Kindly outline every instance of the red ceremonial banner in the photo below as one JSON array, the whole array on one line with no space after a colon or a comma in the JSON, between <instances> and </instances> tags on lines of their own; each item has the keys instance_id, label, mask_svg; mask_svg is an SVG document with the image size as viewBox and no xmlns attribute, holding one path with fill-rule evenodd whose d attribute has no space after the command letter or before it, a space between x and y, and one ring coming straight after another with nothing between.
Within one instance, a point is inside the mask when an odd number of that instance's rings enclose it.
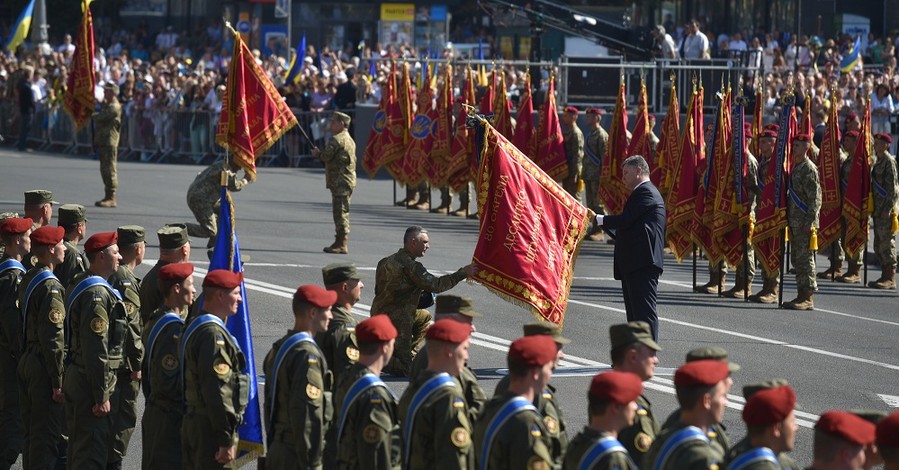
<instances>
[{"instance_id":1,"label":"red ceremonial banner","mask_svg":"<svg viewBox=\"0 0 899 470\"><path fill-rule=\"evenodd\" d=\"M384 130L387 128L387 110L393 97L393 80L387 79L387 89L382 91L382 95L378 109L374 117L372 126L363 156L362 164L370 179L373 178L382 165L382 154Z\"/></svg>"},{"instance_id":2,"label":"red ceremonial banner","mask_svg":"<svg viewBox=\"0 0 899 470\"><path fill-rule=\"evenodd\" d=\"M503 136L510 140L514 139L514 130L512 122L512 104L507 95L505 80L505 74L500 72L500 79L496 90L494 103L493 107L494 111L494 116L493 125Z\"/></svg>"},{"instance_id":3,"label":"red ceremonial banner","mask_svg":"<svg viewBox=\"0 0 899 470\"><path fill-rule=\"evenodd\" d=\"M477 196L480 219L480 234L472 260L481 268L474 280L506 300L529 309L536 317L563 326L579 242L585 236L591 222L592 212L580 204L547 174L491 126L481 122L484 132Z\"/></svg>"},{"instance_id":4,"label":"red ceremonial banner","mask_svg":"<svg viewBox=\"0 0 899 470\"><path fill-rule=\"evenodd\" d=\"M527 73L524 87L521 95L519 99L513 143L520 151L533 160L535 160L536 149L535 132L533 116L534 112L530 75Z\"/></svg>"},{"instance_id":5,"label":"red ceremonial banner","mask_svg":"<svg viewBox=\"0 0 899 470\"><path fill-rule=\"evenodd\" d=\"M556 180L560 181L568 177L568 165L564 145L564 141L557 109L555 94L555 76L551 75L549 85L544 102L540 107L538 115L538 124L536 142L536 153L534 162L549 175Z\"/></svg>"},{"instance_id":6,"label":"red ceremonial banner","mask_svg":"<svg viewBox=\"0 0 899 470\"><path fill-rule=\"evenodd\" d=\"M624 187L621 177L621 167L628 151L627 120L625 94L625 85L622 80L620 86L612 121L607 150L601 169L598 195L608 214L616 214L621 212L624 206L628 189Z\"/></svg>"},{"instance_id":7,"label":"red ceremonial banner","mask_svg":"<svg viewBox=\"0 0 899 470\"><path fill-rule=\"evenodd\" d=\"M818 160L819 178L822 191L822 203L819 214L818 246L824 248L838 241L842 230L841 216L842 210L842 200L840 180L840 144L841 138L837 110L835 106L831 106L830 113L822 140Z\"/></svg>"},{"instance_id":8,"label":"red ceremonial banner","mask_svg":"<svg viewBox=\"0 0 899 470\"><path fill-rule=\"evenodd\" d=\"M703 115L703 97L704 91L701 86L697 91L695 82L686 118L680 153L674 155L670 172L672 181L666 201L667 221L666 231L667 243L679 263L692 249L692 227L698 187L698 165L704 164Z\"/></svg>"},{"instance_id":9,"label":"red ceremonial banner","mask_svg":"<svg viewBox=\"0 0 899 470\"><path fill-rule=\"evenodd\" d=\"M759 144L760 136L763 130L762 106L763 102L762 88L758 86L755 98L753 115L752 130L752 140L749 148L752 155L758 159L760 155L760 149Z\"/></svg>"},{"instance_id":10,"label":"red ceremonial banner","mask_svg":"<svg viewBox=\"0 0 899 470\"><path fill-rule=\"evenodd\" d=\"M487 83L482 83L482 86L486 86L485 92L482 96L479 106L479 112L484 115L489 114L494 112L494 104L496 97L496 70L494 69L489 73L489 77L487 77ZM481 69L481 79L483 80L486 76L482 64Z\"/></svg>"},{"instance_id":11,"label":"red ceremonial banner","mask_svg":"<svg viewBox=\"0 0 899 470\"><path fill-rule=\"evenodd\" d=\"M474 106L476 102L475 93L475 75L471 68L467 67L465 86L461 91L462 107L455 124L455 134L452 141L450 161L445 169L449 186L455 191L460 191L471 181L476 172L470 169L474 166L471 162L475 159L472 154L471 133L466 125L468 112L465 106Z\"/></svg>"},{"instance_id":12,"label":"red ceremonial banner","mask_svg":"<svg viewBox=\"0 0 899 470\"><path fill-rule=\"evenodd\" d=\"M865 104L865 110L859 135L850 168L849 178L844 197L843 215L846 224L844 239L844 245L847 253L859 253L863 247L866 247L869 233L870 215L873 211L873 199L871 194L870 163L869 159L873 152L871 130L871 114L870 99Z\"/></svg>"},{"instance_id":13,"label":"red ceremonial banner","mask_svg":"<svg viewBox=\"0 0 899 470\"><path fill-rule=\"evenodd\" d=\"M95 109L95 76L93 67L94 51L94 35L90 2L86 0L82 2L83 15L76 40L74 52L67 81L67 88L63 98L64 109L72 118L77 129L81 130L89 121Z\"/></svg>"},{"instance_id":14,"label":"red ceremonial banner","mask_svg":"<svg viewBox=\"0 0 899 470\"><path fill-rule=\"evenodd\" d=\"M416 187L427 178L431 164L430 154L433 146L433 137L436 132L437 118L437 112L434 107L433 90L431 86L430 67L426 65L425 75L418 92L416 113L412 121L408 143L404 154L402 170L405 183Z\"/></svg>"},{"instance_id":15,"label":"red ceremonial banner","mask_svg":"<svg viewBox=\"0 0 899 470\"><path fill-rule=\"evenodd\" d=\"M433 186L441 187L447 184L446 167L449 163L453 138L453 91L452 66L448 63L443 65L443 78L438 84L436 130L434 134L428 176L429 181Z\"/></svg>"},{"instance_id":16,"label":"red ceremonial banner","mask_svg":"<svg viewBox=\"0 0 899 470\"><path fill-rule=\"evenodd\" d=\"M745 101L736 107L738 115L734 116L734 108L730 105L734 99L733 94L729 90L723 103L722 128L719 132L719 139L722 147L719 151L722 158L718 162L716 173L718 180L715 197L714 216L712 228L712 238L717 250L728 265L736 266L742 262L744 256L742 227L748 222L749 210L749 195L746 189L746 178L748 169L743 126ZM740 145L740 168L737 167L737 145ZM737 187L737 177L740 181L740 188ZM741 95L737 100L743 100Z\"/></svg>"},{"instance_id":17,"label":"red ceremonial banner","mask_svg":"<svg viewBox=\"0 0 899 470\"><path fill-rule=\"evenodd\" d=\"M236 31L232 30L235 37L235 41L232 60L229 65L227 83L222 105L221 115L216 134L216 143L229 150L233 161L241 166L247 174L255 178L256 171L255 160L278 140L281 136L298 123L295 116L262 69L256 62L252 53Z\"/></svg>"},{"instance_id":18,"label":"red ceremonial banner","mask_svg":"<svg viewBox=\"0 0 899 470\"><path fill-rule=\"evenodd\" d=\"M411 123L411 103L409 94L411 87L408 71L408 64L404 62L402 66L402 74L398 73L394 64L388 81L392 81L391 97L388 102L386 113L387 124L386 131L382 136L381 163L398 182L405 184L402 178L402 161L405 151L408 133Z\"/></svg>"},{"instance_id":19,"label":"red ceremonial banner","mask_svg":"<svg viewBox=\"0 0 899 470\"><path fill-rule=\"evenodd\" d=\"M672 163L680 154L680 146L679 103L676 90L675 81L672 76L672 87L667 114L662 123L660 138L657 155L657 166L651 169L650 179L659 189L661 194L666 198L673 183L672 172Z\"/></svg>"},{"instance_id":20,"label":"red ceremonial banner","mask_svg":"<svg viewBox=\"0 0 899 470\"><path fill-rule=\"evenodd\" d=\"M725 202L718 198L722 189L722 176L729 167L727 160L732 155L729 151L730 125L730 95L728 91L719 103L717 112L712 145L712 150L705 160L702 170L702 179L698 187L692 232L694 241L702 248L711 264L719 264L723 259L723 253L716 240L716 218L720 212L718 206Z\"/></svg>"},{"instance_id":21,"label":"red ceremonial banner","mask_svg":"<svg viewBox=\"0 0 899 470\"><path fill-rule=\"evenodd\" d=\"M646 104L646 88L645 83L641 78L641 89L635 123L630 141L623 159L635 155L642 155L647 162L650 169L650 176L658 166L653 154L650 138L651 128L650 130L648 110Z\"/></svg>"}]
</instances>

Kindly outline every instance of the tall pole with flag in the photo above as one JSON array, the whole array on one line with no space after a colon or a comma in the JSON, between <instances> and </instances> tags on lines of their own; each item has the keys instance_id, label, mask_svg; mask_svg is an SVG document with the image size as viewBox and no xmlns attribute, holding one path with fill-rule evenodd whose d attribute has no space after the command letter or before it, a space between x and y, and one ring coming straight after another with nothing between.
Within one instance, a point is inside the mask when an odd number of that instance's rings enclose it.
<instances>
[{"instance_id":1,"label":"tall pole with flag","mask_svg":"<svg viewBox=\"0 0 899 470\"><path fill-rule=\"evenodd\" d=\"M26 39L32 23L34 14L35 0L30 0L20 14L15 23L10 31L10 35L6 43L5 48L9 53L14 53L16 50Z\"/></svg>"},{"instance_id":2,"label":"tall pole with flag","mask_svg":"<svg viewBox=\"0 0 899 470\"><path fill-rule=\"evenodd\" d=\"M626 157L629 145L627 133L627 120L624 75L621 75L619 90L613 115L606 157L603 161L600 177L599 198L609 213L614 214L620 213L624 206L626 191L621 176L621 166Z\"/></svg>"},{"instance_id":3,"label":"tall pole with flag","mask_svg":"<svg viewBox=\"0 0 899 470\"><path fill-rule=\"evenodd\" d=\"M660 192L666 199L672 183L672 161L680 155L680 129L679 120L680 112L674 74L672 73L671 81L672 85L668 111L663 121L657 153L657 165L651 169L650 176L652 182L659 188Z\"/></svg>"},{"instance_id":4,"label":"tall pole with flag","mask_svg":"<svg viewBox=\"0 0 899 470\"><path fill-rule=\"evenodd\" d=\"M698 180L697 175L697 167L703 158L703 99L704 91L702 87L697 88L697 83L694 78L691 98L688 109L679 153L673 155L670 172L671 183L666 202L668 214L666 225L667 243L678 262L682 261L692 244L692 234L691 229L696 200Z\"/></svg>"},{"instance_id":5,"label":"tall pole with flag","mask_svg":"<svg viewBox=\"0 0 899 470\"><path fill-rule=\"evenodd\" d=\"M290 84L294 84L299 82L305 61L306 40L306 36L304 31L300 42L297 46L296 51L288 69L288 72L285 78L285 83Z\"/></svg>"},{"instance_id":6,"label":"tall pole with flag","mask_svg":"<svg viewBox=\"0 0 899 470\"><path fill-rule=\"evenodd\" d=\"M819 176L822 192L822 203L819 215L819 225L818 236L819 246L832 246L831 266L835 265L836 248L842 229L841 217L842 209L842 199L840 179L840 143L841 139L836 106L831 106L830 114L821 143L818 161ZM832 278L838 274L831 270Z\"/></svg>"},{"instance_id":7,"label":"tall pole with flag","mask_svg":"<svg viewBox=\"0 0 899 470\"><path fill-rule=\"evenodd\" d=\"M64 96L64 108L72 118L78 130L82 129L90 119L95 107L95 78L93 66L94 52L94 34L90 6L91 0L82 0L83 15L76 40L75 49L70 67L67 84L67 91Z\"/></svg>"}]
</instances>

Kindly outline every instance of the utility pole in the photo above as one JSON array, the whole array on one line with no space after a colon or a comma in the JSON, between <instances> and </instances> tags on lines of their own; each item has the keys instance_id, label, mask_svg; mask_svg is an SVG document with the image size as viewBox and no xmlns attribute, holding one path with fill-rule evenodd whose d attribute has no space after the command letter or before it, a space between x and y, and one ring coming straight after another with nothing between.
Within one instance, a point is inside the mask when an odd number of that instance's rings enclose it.
<instances>
[{"instance_id":1,"label":"utility pole","mask_svg":"<svg viewBox=\"0 0 899 470\"><path fill-rule=\"evenodd\" d=\"M48 30L46 5L45 0L36 0L33 13L33 25L31 35L31 42L40 50L42 55L49 55L52 51L48 42Z\"/></svg>"}]
</instances>

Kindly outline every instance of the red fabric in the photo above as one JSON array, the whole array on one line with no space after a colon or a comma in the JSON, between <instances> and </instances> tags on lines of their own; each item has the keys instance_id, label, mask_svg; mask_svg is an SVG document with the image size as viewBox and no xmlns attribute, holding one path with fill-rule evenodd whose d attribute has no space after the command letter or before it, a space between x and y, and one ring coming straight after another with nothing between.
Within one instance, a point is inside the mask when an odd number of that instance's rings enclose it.
<instances>
[{"instance_id":1,"label":"red fabric","mask_svg":"<svg viewBox=\"0 0 899 470\"><path fill-rule=\"evenodd\" d=\"M549 85L544 102L540 107L538 115L538 124L536 140L536 153L534 162L553 179L560 181L568 177L569 170L564 146L564 142L556 102L554 81L555 77L551 76Z\"/></svg>"},{"instance_id":2,"label":"red fabric","mask_svg":"<svg viewBox=\"0 0 899 470\"><path fill-rule=\"evenodd\" d=\"M0 233L11 235L16 235L23 234L33 227L33 220L30 218L21 218L16 217L3 220L0 224Z\"/></svg>"},{"instance_id":3,"label":"red fabric","mask_svg":"<svg viewBox=\"0 0 899 470\"><path fill-rule=\"evenodd\" d=\"M398 332L390 319L388 315L383 314L379 315L373 315L369 318L359 323L355 328L355 335L358 342L363 343L374 343L390 341L398 336Z\"/></svg>"},{"instance_id":4,"label":"red fabric","mask_svg":"<svg viewBox=\"0 0 899 470\"><path fill-rule=\"evenodd\" d=\"M536 335L534 336L526 336L513 341L508 352L509 359L521 364L532 367L538 367L548 363L556 358L557 352L557 348L555 343L550 336L544 335Z\"/></svg>"},{"instance_id":5,"label":"red fabric","mask_svg":"<svg viewBox=\"0 0 899 470\"><path fill-rule=\"evenodd\" d=\"M494 112L494 104L496 97L496 70L490 72L486 89L481 98L479 106L479 112L484 115ZM482 65L482 70L481 71L482 77L485 76Z\"/></svg>"},{"instance_id":6,"label":"red fabric","mask_svg":"<svg viewBox=\"0 0 899 470\"><path fill-rule=\"evenodd\" d=\"M208 272L206 275L202 284L203 287L210 287L226 289L233 289L239 286L243 279L243 272L234 272L228 269L217 269ZM336 293L334 293L335 299L336 302Z\"/></svg>"},{"instance_id":7,"label":"red fabric","mask_svg":"<svg viewBox=\"0 0 899 470\"><path fill-rule=\"evenodd\" d=\"M724 361L714 360L700 360L685 363L677 370L674 377L675 386L680 387L708 387L713 386L725 379L730 373L728 363Z\"/></svg>"},{"instance_id":8,"label":"red fabric","mask_svg":"<svg viewBox=\"0 0 899 470\"><path fill-rule=\"evenodd\" d=\"M875 439L876 428L874 424L852 413L845 411L829 411L821 415L818 421L815 425L815 429L846 441L850 443L863 446L874 443Z\"/></svg>"},{"instance_id":9,"label":"red fabric","mask_svg":"<svg viewBox=\"0 0 899 470\"><path fill-rule=\"evenodd\" d=\"M562 325L569 295L578 243L590 228L592 213L568 194L548 175L490 126L486 126L478 183L478 208L480 216L480 234L472 260L481 268L474 280L505 299L529 308L538 318Z\"/></svg>"},{"instance_id":10,"label":"red fabric","mask_svg":"<svg viewBox=\"0 0 899 470\"><path fill-rule=\"evenodd\" d=\"M621 82L612 121L608 144L600 175L599 198L609 214L616 214L621 212L624 206L628 189L624 187L621 177L621 166L626 156L628 148L626 102L625 97L625 83Z\"/></svg>"},{"instance_id":11,"label":"red fabric","mask_svg":"<svg viewBox=\"0 0 899 470\"><path fill-rule=\"evenodd\" d=\"M659 145L657 151L657 165L651 169L650 176L651 180L660 190L663 196L667 195L673 183L671 170L674 159L680 155L680 132L679 117L680 109L676 90L672 82L672 89L667 113L662 123Z\"/></svg>"},{"instance_id":12,"label":"red fabric","mask_svg":"<svg viewBox=\"0 0 899 470\"><path fill-rule=\"evenodd\" d=\"M762 390L752 395L747 401L742 411L742 419L750 426L768 426L776 424L786 419L793 410L796 403L796 397L794 389L788 385Z\"/></svg>"},{"instance_id":13,"label":"red fabric","mask_svg":"<svg viewBox=\"0 0 899 470\"><path fill-rule=\"evenodd\" d=\"M666 234L668 245L677 260L681 261L692 248L692 223L695 207L698 182L698 165L704 162L703 118L703 90L701 86L697 91L694 87L686 118L680 152L673 155L670 172L672 182L667 197L667 221Z\"/></svg>"},{"instance_id":14,"label":"red fabric","mask_svg":"<svg viewBox=\"0 0 899 470\"><path fill-rule=\"evenodd\" d=\"M512 106L511 102L508 98L505 82L505 75L500 72L500 78L495 93L495 97L493 106L494 112L494 117L493 126L504 136L510 140L514 139L514 129L512 123Z\"/></svg>"},{"instance_id":15,"label":"red fabric","mask_svg":"<svg viewBox=\"0 0 899 470\"><path fill-rule=\"evenodd\" d=\"M449 63L443 66L444 77L438 90L436 114L436 124L431 151L430 165L428 167L428 179L433 186L441 187L447 184L447 178L445 167L449 163L451 152L451 147L453 140L453 106L452 67Z\"/></svg>"},{"instance_id":16,"label":"red fabric","mask_svg":"<svg viewBox=\"0 0 899 470\"><path fill-rule=\"evenodd\" d=\"M841 216L842 208L840 174L840 144L841 138L836 107L831 107L830 115L821 144L818 160L819 178L822 191L822 203L819 214L818 246L824 248L839 240L842 229Z\"/></svg>"},{"instance_id":17,"label":"red fabric","mask_svg":"<svg viewBox=\"0 0 899 470\"><path fill-rule=\"evenodd\" d=\"M616 403L620 405L626 405L635 400L639 397L643 390L642 379L634 373L615 371L614 370L598 374L593 377L588 392L590 396L602 401Z\"/></svg>"},{"instance_id":18,"label":"red fabric","mask_svg":"<svg viewBox=\"0 0 899 470\"><path fill-rule=\"evenodd\" d=\"M658 165L652 150L650 138L651 128L650 129L648 110L646 104L646 90L645 83L641 80L641 89L638 110L631 138L624 158L634 155L642 155L648 164L650 169L650 177ZM657 181L653 181L653 185L657 185Z\"/></svg>"},{"instance_id":19,"label":"red fabric","mask_svg":"<svg viewBox=\"0 0 899 470\"><path fill-rule=\"evenodd\" d=\"M91 12L88 1L82 1L83 15L75 42L75 49L69 69L66 92L63 98L64 109L72 118L76 125L76 129L80 130L88 123L95 109L95 78L93 64L94 54L94 35Z\"/></svg>"},{"instance_id":20,"label":"red fabric","mask_svg":"<svg viewBox=\"0 0 899 470\"><path fill-rule=\"evenodd\" d=\"M720 258L732 266L736 266L742 262L744 255L742 225L748 222L749 213L748 194L746 190L746 176L748 169L745 142L742 147L743 154L741 167L736 169L735 141L739 136L734 136L734 128L743 133L744 115L734 116L732 106L733 96L729 91L722 105L724 106L716 150L718 157L715 172L717 184L714 200L714 214L711 235ZM736 181L737 176L741 179L741 193L738 201Z\"/></svg>"},{"instance_id":21,"label":"red fabric","mask_svg":"<svg viewBox=\"0 0 899 470\"><path fill-rule=\"evenodd\" d=\"M466 125L468 111L463 107L456 121L455 132L451 147L451 154L450 161L444 171L447 176L447 182L454 191L458 191L464 188L472 180L472 176L476 171L472 171L473 163L471 133ZM474 74L471 68L467 68L467 77L460 97L463 103L473 107L476 102L475 93Z\"/></svg>"},{"instance_id":22,"label":"red fabric","mask_svg":"<svg viewBox=\"0 0 899 470\"><path fill-rule=\"evenodd\" d=\"M424 336L429 340L434 340L457 344L461 343L468 339L472 331L472 326L468 323L461 322L447 318L438 320L429 327Z\"/></svg>"},{"instance_id":23,"label":"red fabric","mask_svg":"<svg viewBox=\"0 0 899 470\"><path fill-rule=\"evenodd\" d=\"M390 132L384 137L385 141L382 150L382 162L386 167L389 173L401 184L409 184L402 169L403 159L410 135L410 131L412 120L412 89L410 77L409 64L403 61L401 74L394 74L395 84L394 95L395 99L388 109L388 128Z\"/></svg>"},{"instance_id":24,"label":"red fabric","mask_svg":"<svg viewBox=\"0 0 899 470\"><path fill-rule=\"evenodd\" d=\"M31 233L30 238L32 245L44 245L51 246L56 245L63 239L65 232L65 228L63 227L46 225L38 228Z\"/></svg>"},{"instance_id":25,"label":"red fabric","mask_svg":"<svg viewBox=\"0 0 899 470\"><path fill-rule=\"evenodd\" d=\"M363 156L362 163L363 167L368 174L369 178L373 178L382 165L382 156L381 152L384 144L384 131L387 127L388 122L387 115L387 110L393 97L393 80L388 78L386 90L383 90L378 110L375 115L372 126Z\"/></svg>"},{"instance_id":26,"label":"red fabric","mask_svg":"<svg viewBox=\"0 0 899 470\"><path fill-rule=\"evenodd\" d=\"M84 245L84 251L87 253L95 253L101 251L110 246L117 243L118 238L117 231L112 231L110 232L102 232L96 233L87 239Z\"/></svg>"},{"instance_id":27,"label":"red fabric","mask_svg":"<svg viewBox=\"0 0 899 470\"><path fill-rule=\"evenodd\" d=\"M194 265L187 262L181 262L179 263L170 263L165 265L159 269L157 276L158 280L183 280L191 276L194 271Z\"/></svg>"},{"instance_id":28,"label":"red fabric","mask_svg":"<svg viewBox=\"0 0 899 470\"><path fill-rule=\"evenodd\" d=\"M516 119L516 124L513 141L514 145L533 161L536 157L535 138L535 131L533 117L534 109L532 96L530 74L526 78L524 88L520 97L519 102Z\"/></svg>"},{"instance_id":29,"label":"red fabric","mask_svg":"<svg viewBox=\"0 0 899 470\"><path fill-rule=\"evenodd\" d=\"M406 184L417 186L427 178L431 164L431 151L433 146L437 123L437 111L434 107L433 90L431 86L430 69L425 71L423 83L419 91L417 101L417 110L412 120L408 141L404 154L402 168L403 180Z\"/></svg>"},{"instance_id":30,"label":"red fabric","mask_svg":"<svg viewBox=\"0 0 899 470\"><path fill-rule=\"evenodd\" d=\"M296 300L309 303L318 308L327 308L333 306L337 300L337 295L336 291L328 290L316 285L303 285L298 287L293 297Z\"/></svg>"},{"instance_id":31,"label":"red fabric","mask_svg":"<svg viewBox=\"0 0 899 470\"><path fill-rule=\"evenodd\" d=\"M862 125L850 169L849 180L844 197L843 217L846 223L844 239L844 243L847 253L857 253L867 245L869 230L869 216L873 209L873 200L871 194L870 165L869 160L872 153L871 124L871 115L870 102L868 102L862 118Z\"/></svg>"}]
</instances>

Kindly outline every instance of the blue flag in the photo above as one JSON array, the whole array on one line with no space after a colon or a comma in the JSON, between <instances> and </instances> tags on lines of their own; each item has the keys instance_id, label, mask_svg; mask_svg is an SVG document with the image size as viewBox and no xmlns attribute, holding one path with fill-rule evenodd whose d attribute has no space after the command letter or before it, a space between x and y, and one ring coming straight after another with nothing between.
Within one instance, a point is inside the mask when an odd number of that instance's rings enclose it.
<instances>
[{"instance_id":1,"label":"blue flag","mask_svg":"<svg viewBox=\"0 0 899 470\"><path fill-rule=\"evenodd\" d=\"M12 29L5 48L10 52L15 52L16 48L24 42L26 38L31 25L35 1L31 0L22 11Z\"/></svg>"},{"instance_id":2,"label":"blue flag","mask_svg":"<svg viewBox=\"0 0 899 470\"><path fill-rule=\"evenodd\" d=\"M238 429L239 439L238 454L235 460L237 467L253 461L264 453L263 428L259 398L250 320L245 284L241 281L240 292L242 300L235 315L227 319L226 328L237 341L246 358L247 366L242 372L250 376L250 385L248 405L244 413L242 423ZM236 272L243 271L238 239L233 224L233 213L231 199L226 187L222 187L218 230L215 247L210 261L209 270L226 269Z\"/></svg>"},{"instance_id":3,"label":"blue flag","mask_svg":"<svg viewBox=\"0 0 899 470\"><path fill-rule=\"evenodd\" d=\"M304 66L305 53L306 47L306 37L304 32L301 41L297 47L296 52L290 65L287 75L285 79L285 83L290 84L299 82L301 72Z\"/></svg>"},{"instance_id":4,"label":"blue flag","mask_svg":"<svg viewBox=\"0 0 899 470\"><path fill-rule=\"evenodd\" d=\"M841 71L845 73L851 72L855 68L859 62L861 58L861 49L860 36L858 36L852 49L842 59L840 65Z\"/></svg>"}]
</instances>

